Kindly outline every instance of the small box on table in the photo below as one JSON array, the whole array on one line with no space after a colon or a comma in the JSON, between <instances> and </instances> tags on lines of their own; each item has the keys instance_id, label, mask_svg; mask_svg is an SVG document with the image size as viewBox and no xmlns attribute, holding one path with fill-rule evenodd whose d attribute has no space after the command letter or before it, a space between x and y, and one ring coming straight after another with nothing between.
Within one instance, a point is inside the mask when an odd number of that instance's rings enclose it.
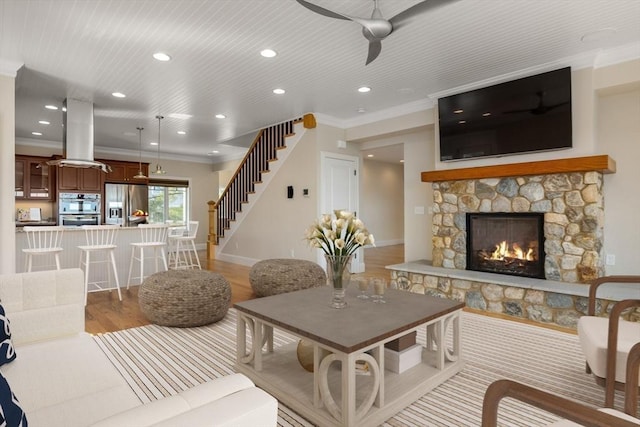
<instances>
[{"instance_id":1,"label":"small box on table","mask_svg":"<svg viewBox=\"0 0 640 427\"><path fill-rule=\"evenodd\" d=\"M401 373L422 362L422 345L418 344L414 344L414 345L399 352L386 348L384 349L385 365L385 369L389 370L396 373Z\"/></svg>"},{"instance_id":2,"label":"small box on table","mask_svg":"<svg viewBox=\"0 0 640 427\"><path fill-rule=\"evenodd\" d=\"M417 332L413 330L413 332L396 339L385 344L385 348L387 348L394 351L399 352L415 345L416 343L416 338Z\"/></svg>"}]
</instances>

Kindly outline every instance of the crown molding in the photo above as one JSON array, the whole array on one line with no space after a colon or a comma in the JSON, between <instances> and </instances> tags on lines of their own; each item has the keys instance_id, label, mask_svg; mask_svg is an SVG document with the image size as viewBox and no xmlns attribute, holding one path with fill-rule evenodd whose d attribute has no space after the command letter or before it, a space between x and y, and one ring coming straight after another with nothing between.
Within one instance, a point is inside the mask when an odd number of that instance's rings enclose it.
<instances>
[{"instance_id":1,"label":"crown molding","mask_svg":"<svg viewBox=\"0 0 640 427\"><path fill-rule=\"evenodd\" d=\"M223 163L229 161L242 159L244 152L240 155L204 156L194 156L172 153L161 153L161 159L182 161L195 163L210 164ZM123 156L129 158L138 160L140 153L138 150L133 150L116 148L104 147L96 145L94 148L94 157L107 157L111 155ZM55 150L61 153L62 149L62 143L57 141L23 138L16 138L15 146L25 146ZM157 159L157 152L146 151L142 151L142 155L143 159L151 163Z\"/></svg>"},{"instance_id":2,"label":"crown molding","mask_svg":"<svg viewBox=\"0 0 640 427\"><path fill-rule=\"evenodd\" d=\"M636 42L625 45L619 46L599 52L594 65L594 68L600 68L617 64L640 58L640 42Z\"/></svg>"},{"instance_id":3,"label":"crown molding","mask_svg":"<svg viewBox=\"0 0 640 427\"><path fill-rule=\"evenodd\" d=\"M318 123L344 129L365 125L410 114L427 110L434 107L434 102L430 98L423 99L370 113L361 115L356 118L348 119L341 119L320 113L313 113Z\"/></svg>"},{"instance_id":4,"label":"crown molding","mask_svg":"<svg viewBox=\"0 0 640 427\"><path fill-rule=\"evenodd\" d=\"M16 78L17 72L24 64L20 62L7 60L0 58L0 75L4 75L9 77Z\"/></svg>"}]
</instances>

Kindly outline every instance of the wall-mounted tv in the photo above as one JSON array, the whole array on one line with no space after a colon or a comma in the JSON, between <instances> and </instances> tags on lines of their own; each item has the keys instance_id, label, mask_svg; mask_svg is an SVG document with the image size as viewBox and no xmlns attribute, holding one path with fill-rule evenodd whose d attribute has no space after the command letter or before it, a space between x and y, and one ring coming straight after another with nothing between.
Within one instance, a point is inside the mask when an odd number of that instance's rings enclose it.
<instances>
[{"instance_id":1,"label":"wall-mounted tv","mask_svg":"<svg viewBox=\"0 0 640 427\"><path fill-rule=\"evenodd\" d=\"M569 67L438 99L440 146L440 161L446 161L563 149L572 147L571 71Z\"/></svg>"}]
</instances>

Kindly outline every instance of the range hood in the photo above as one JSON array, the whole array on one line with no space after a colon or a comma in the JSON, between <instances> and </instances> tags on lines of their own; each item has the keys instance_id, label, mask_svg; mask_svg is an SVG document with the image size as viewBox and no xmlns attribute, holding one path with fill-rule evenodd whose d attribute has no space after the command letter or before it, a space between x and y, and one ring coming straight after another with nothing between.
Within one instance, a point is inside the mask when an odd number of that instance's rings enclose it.
<instances>
[{"instance_id":1,"label":"range hood","mask_svg":"<svg viewBox=\"0 0 640 427\"><path fill-rule=\"evenodd\" d=\"M63 158L49 161L46 164L61 167L90 168L99 169L106 173L111 171L111 168L106 164L94 161L94 124L93 103L71 99L65 99L63 106Z\"/></svg>"}]
</instances>

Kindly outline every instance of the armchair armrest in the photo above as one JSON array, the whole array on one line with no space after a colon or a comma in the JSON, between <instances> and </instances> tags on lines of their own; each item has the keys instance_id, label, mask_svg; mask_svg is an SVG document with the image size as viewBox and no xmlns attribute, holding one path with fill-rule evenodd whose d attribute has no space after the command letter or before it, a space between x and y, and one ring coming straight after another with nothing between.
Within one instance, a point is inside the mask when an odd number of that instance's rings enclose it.
<instances>
[{"instance_id":1,"label":"armchair armrest","mask_svg":"<svg viewBox=\"0 0 640 427\"><path fill-rule=\"evenodd\" d=\"M638 427L638 424L600 411L571 400L510 380L497 380L489 386L484 397L481 427L497 427L499 402L505 397L516 399L587 427Z\"/></svg>"},{"instance_id":2,"label":"armchair armrest","mask_svg":"<svg viewBox=\"0 0 640 427\"><path fill-rule=\"evenodd\" d=\"M621 275L617 276L604 276L591 281L589 290L587 315L591 316L595 316L596 298L597 290L600 285L607 283L636 283L640 284L640 275Z\"/></svg>"},{"instance_id":3,"label":"armchair armrest","mask_svg":"<svg viewBox=\"0 0 640 427\"><path fill-rule=\"evenodd\" d=\"M616 365L619 327L621 313L629 308L640 307L640 299L621 300L615 304L609 316L607 348L607 356L605 386L605 407L613 407L614 396L615 394ZM635 384L638 380L636 374ZM629 357L631 356L632 352L630 352Z\"/></svg>"}]
</instances>

